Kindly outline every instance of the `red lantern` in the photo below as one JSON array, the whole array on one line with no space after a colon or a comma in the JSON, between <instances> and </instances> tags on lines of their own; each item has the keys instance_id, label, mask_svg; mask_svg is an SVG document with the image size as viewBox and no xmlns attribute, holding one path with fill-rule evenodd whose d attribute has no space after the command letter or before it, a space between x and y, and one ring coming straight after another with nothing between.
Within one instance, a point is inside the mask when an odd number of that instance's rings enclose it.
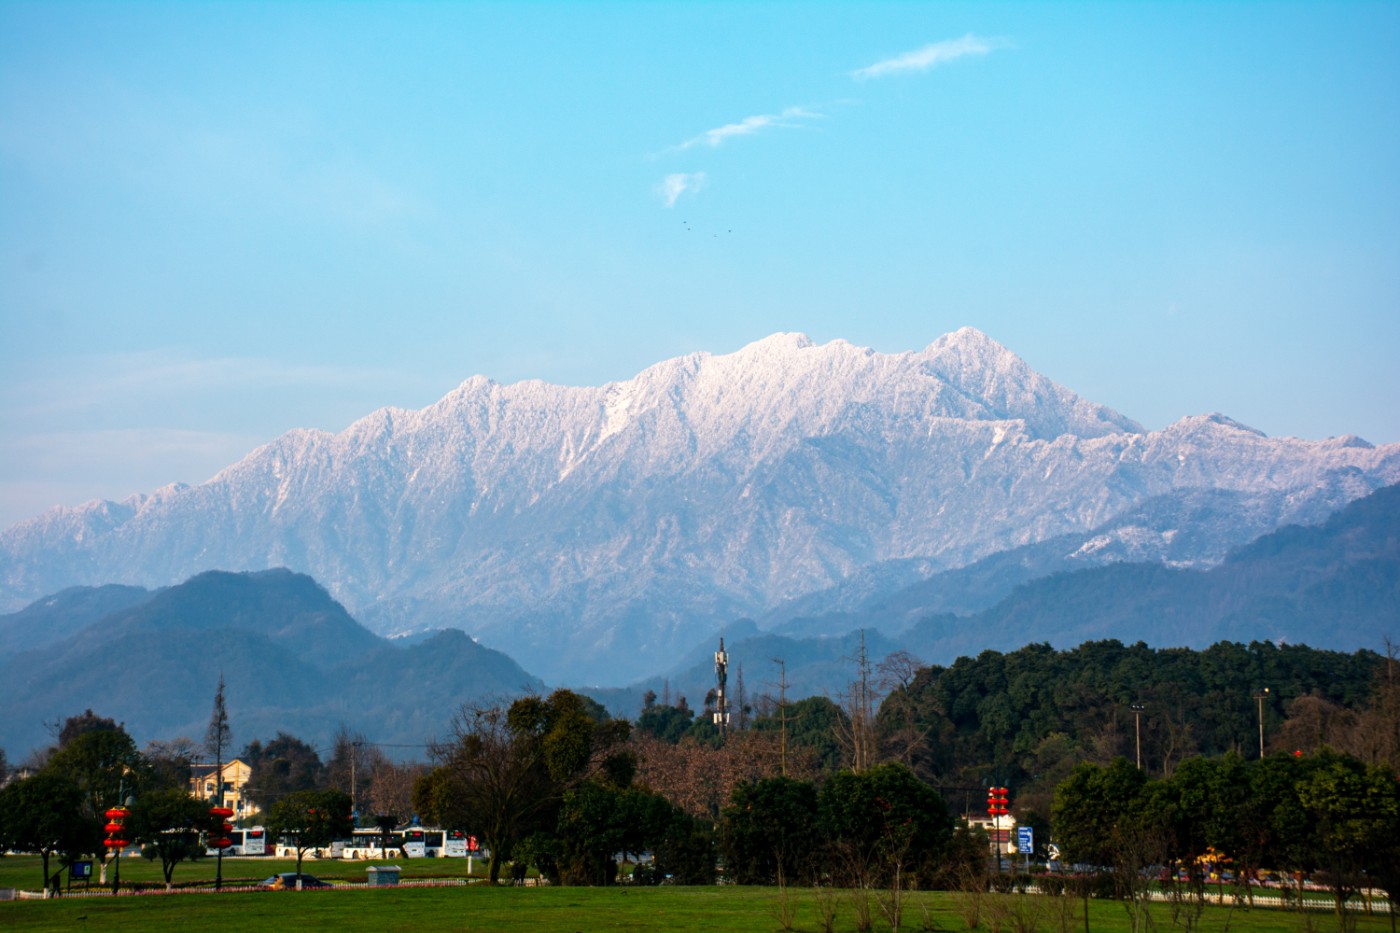
<instances>
[{"instance_id":1,"label":"red lantern","mask_svg":"<svg viewBox=\"0 0 1400 933\"><path fill-rule=\"evenodd\" d=\"M106 848L118 851L128 846L129 842L124 836L124 821L129 814L127 807L117 806L104 811L109 821L103 828L109 837L103 842Z\"/></svg>"},{"instance_id":2,"label":"red lantern","mask_svg":"<svg viewBox=\"0 0 1400 933\"><path fill-rule=\"evenodd\" d=\"M221 820L220 827L209 835L208 846L219 849L229 848L232 844L232 840L228 835L233 829L232 824L226 821L232 816L234 812L231 808L220 806L210 808L211 815Z\"/></svg>"}]
</instances>

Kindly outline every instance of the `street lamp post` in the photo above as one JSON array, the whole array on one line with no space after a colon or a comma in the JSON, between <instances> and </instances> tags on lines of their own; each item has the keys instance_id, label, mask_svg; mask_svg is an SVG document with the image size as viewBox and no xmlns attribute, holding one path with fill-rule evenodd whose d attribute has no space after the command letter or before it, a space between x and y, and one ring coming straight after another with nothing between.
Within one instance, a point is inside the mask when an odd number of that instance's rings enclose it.
<instances>
[{"instance_id":1,"label":"street lamp post","mask_svg":"<svg viewBox=\"0 0 1400 933\"><path fill-rule=\"evenodd\" d=\"M1253 698L1257 700L1258 708L1259 754L1260 759L1265 758L1264 743L1263 703L1270 693L1270 689L1266 687L1254 691Z\"/></svg>"},{"instance_id":2,"label":"street lamp post","mask_svg":"<svg viewBox=\"0 0 1400 933\"><path fill-rule=\"evenodd\" d=\"M1138 703L1134 703L1130 706L1134 713L1135 721L1136 745L1136 758L1138 770L1142 770L1140 717L1145 708L1144 704Z\"/></svg>"}]
</instances>

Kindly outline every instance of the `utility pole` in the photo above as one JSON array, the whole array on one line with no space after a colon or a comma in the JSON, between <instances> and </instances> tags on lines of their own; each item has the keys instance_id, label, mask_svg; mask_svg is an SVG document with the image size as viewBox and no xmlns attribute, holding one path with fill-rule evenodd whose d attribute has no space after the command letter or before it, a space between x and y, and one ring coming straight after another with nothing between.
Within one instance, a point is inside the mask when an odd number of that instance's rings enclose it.
<instances>
[{"instance_id":1,"label":"utility pole","mask_svg":"<svg viewBox=\"0 0 1400 933\"><path fill-rule=\"evenodd\" d=\"M1130 706L1134 713L1135 721L1136 743L1136 752L1137 770L1142 771L1141 742L1140 717L1145 708L1144 704L1138 703L1135 703Z\"/></svg>"},{"instance_id":2,"label":"utility pole","mask_svg":"<svg viewBox=\"0 0 1400 933\"><path fill-rule=\"evenodd\" d=\"M787 774L786 766L787 760L787 723L786 700L786 689L788 685L785 674L785 660L780 658L773 658L774 663L778 664L780 671L779 685L780 691L779 709L780 727L780 775L785 778Z\"/></svg>"},{"instance_id":3,"label":"utility pole","mask_svg":"<svg viewBox=\"0 0 1400 933\"><path fill-rule=\"evenodd\" d=\"M351 801L352 805L351 809L352 817L357 819L358 815L356 789L356 767L359 749L363 743L359 741L352 741L351 746L352 750L351 757Z\"/></svg>"},{"instance_id":4,"label":"utility pole","mask_svg":"<svg viewBox=\"0 0 1400 933\"><path fill-rule=\"evenodd\" d=\"M1265 757L1263 714L1263 701L1268 697L1270 692L1269 688L1265 687L1260 690L1256 690L1252 697L1258 702L1259 756L1261 760Z\"/></svg>"}]
</instances>

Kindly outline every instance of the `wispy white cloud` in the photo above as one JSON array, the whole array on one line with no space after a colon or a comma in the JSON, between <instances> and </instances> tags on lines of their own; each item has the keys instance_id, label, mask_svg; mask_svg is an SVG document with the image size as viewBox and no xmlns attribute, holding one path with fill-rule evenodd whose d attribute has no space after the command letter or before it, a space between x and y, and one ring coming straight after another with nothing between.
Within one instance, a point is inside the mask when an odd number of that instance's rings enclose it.
<instances>
[{"instance_id":1,"label":"wispy white cloud","mask_svg":"<svg viewBox=\"0 0 1400 933\"><path fill-rule=\"evenodd\" d=\"M667 175L658 186L658 191L666 207L673 207L680 197L688 192L693 194L701 189L707 180L706 172L695 172L693 173L675 173Z\"/></svg>"},{"instance_id":2,"label":"wispy white cloud","mask_svg":"<svg viewBox=\"0 0 1400 933\"><path fill-rule=\"evenodd\" d=\"M762 114L745 117L740 121L723 125L706 131L676 146L676 150L685 150L699 146L718 147L731 138L750 135L772 128L795 128L803 125L805 121L820 118L821 114L802 107L793 106L785 109L777 114Z\"/></svg>"},{"instance_id":3,"label":"wispy white cloud","mask_svg":"<svg viewBox=\"0 0 1400 933\"><path fill-rule=\"evenodd\" d=\"M866 80L905 72L921 72L965 57L985 55L998 48L1006 47L1009 43L1005 39L980 37L969 34L957 39L936 42L851 72L851 77L857 80Z\"/></svg>"}]
</instances>

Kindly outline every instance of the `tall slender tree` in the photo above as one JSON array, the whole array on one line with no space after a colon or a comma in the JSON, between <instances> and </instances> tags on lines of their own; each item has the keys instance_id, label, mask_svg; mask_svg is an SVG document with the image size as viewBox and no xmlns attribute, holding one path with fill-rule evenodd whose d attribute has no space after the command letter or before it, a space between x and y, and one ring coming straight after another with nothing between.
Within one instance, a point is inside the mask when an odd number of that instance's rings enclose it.
<instances>
[{"instance_id":1,"label":"tall slender tree","mask_svg":"<svg viewBox=\"0 0 1400 933\"><path fill-rule=\"evenodd\" d=\"M215 807L224 807L223 752L230 745L232 738L225 701L225 682L221 672L205 742L206 748L215 758ZM216 851L216 890L220 890L222 883L222 847Z\"/></svg>"}]
</instances>

